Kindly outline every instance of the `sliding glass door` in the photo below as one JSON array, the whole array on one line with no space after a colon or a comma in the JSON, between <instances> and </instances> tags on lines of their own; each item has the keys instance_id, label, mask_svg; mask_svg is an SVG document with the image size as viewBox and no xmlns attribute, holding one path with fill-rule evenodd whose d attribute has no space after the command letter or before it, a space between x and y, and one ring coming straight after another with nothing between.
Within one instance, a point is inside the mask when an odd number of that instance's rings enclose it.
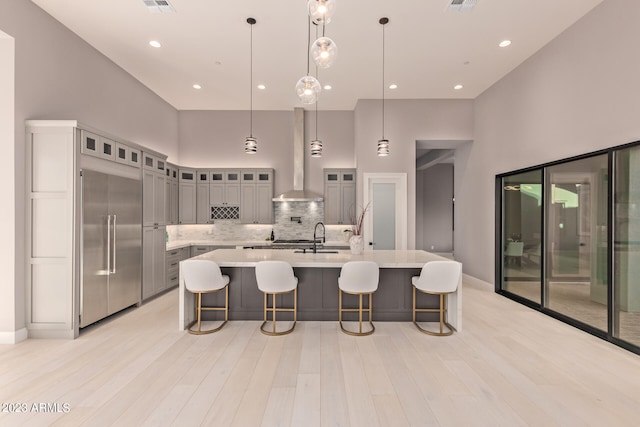
<instances>
[{"instance_id":1,"label":"sliding glass door","mask_svg":"<svg viewBox=\"0 0 640 427\"><path fill-rule=\"evenodd\" d=\"M541 258L542 181L542 169L513 175L506 177L502 180L503 220L503 229L501 242L502 248L502 289L539 304L541 303L541 285L542 281Z\"/></svg>"},{"instance_id":2,"label":"sliding glass door","mask_svg":"<svg viewBox=\"0 0 640 427\"><path fill-rule=\"evenodd\" d=\"M600 337L640 354L640 142L496 176L496 264L497 292Z\"/></svg>"},{"instance_id":3,"label":"sliding glass door","mask_svg":"<svg viewBox=\"0 0 640 427\"><path fill-rule=\"evenodd\" d=\"M640 347L640 146L621 150L615 153L614 230L614 321L613 336Z\"/></svg>"},{"instance_id":4,"label":"sliding glass door","mask_svg":"<svg viewBox=\"0 0 640 427\"><path fill-rule=\"evenodd\" d=\"M566 316L606 332L607 328L607 197L608 190L607 179L608 155L601 155L559 164L545 168L547 177L546 194L546 242L545 307Z\"/></svg>"}]
</instances>

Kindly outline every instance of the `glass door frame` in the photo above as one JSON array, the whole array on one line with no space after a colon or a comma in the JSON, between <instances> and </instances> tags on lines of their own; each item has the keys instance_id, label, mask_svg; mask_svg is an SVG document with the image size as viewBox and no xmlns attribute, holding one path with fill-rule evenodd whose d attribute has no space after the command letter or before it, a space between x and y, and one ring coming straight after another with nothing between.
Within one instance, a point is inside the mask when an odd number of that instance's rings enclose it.
<instances>
[{"instance_id":1,"label":"glass door frame","mask_svg":"<svg viewBox=\"0 0 640 427\"><path fill-rule=\"evenodd\" d=\"M614 196L616 176L615 164L617 151L640 146L640 140L629 143L572 157L498 174L495 175L495 273L494 285L495 292L499 294L607 341L639 355L640 347L615 337L615 332L619 330L619 320L616 314L615 297L614 247L615 225L615 203ZM606 275L607 285L607 331L602 330L568 316L545 307L546 296L547 266L547 238L546 225L548 176L547 168L558 165L601 155L607 155L607 227L606 240L607 244L606 257L607 271ZM505 236L503 188L503 180L511 176L541 169L542 177L542 205L540 222L541 226L540 235L541 255L540 259L541 279L539 303L528 299L503 289L504 277L504 247Z\"/></svg>"}]
</instances>

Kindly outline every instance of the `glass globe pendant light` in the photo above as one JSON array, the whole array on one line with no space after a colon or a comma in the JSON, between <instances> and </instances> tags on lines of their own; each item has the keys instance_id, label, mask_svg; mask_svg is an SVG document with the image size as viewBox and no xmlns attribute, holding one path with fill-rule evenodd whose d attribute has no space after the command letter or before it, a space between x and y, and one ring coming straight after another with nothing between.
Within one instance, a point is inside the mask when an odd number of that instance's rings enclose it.
<instances>
[{"instance_id":1,"label":"glass globe pendant light","mask_svg":"<svg viewBox=\"0 0 640 427\"><path fill-rule=\"evenodd\" d=\"M337 45L331 38L323 36L317 39L311 46L310 53L313 60L316 65L321 68L329 68L334 63L337 56Z\"/></svg>"},{"instance_id":2,"label":"glass globe pendant light","mask_svg":"<svg viewBox=\"0 0 640 427\"><path fill-rule=\"evenodd\" d=\"M377 156L388 156L390 152L389 145L389 140L385 138L384 133L385 111L385 100L384 96L385 90L384 76L385 50L385 30L384 32L385 25L389 22L389 18L384 17L379 20L379 22L382 26L383 37L382 38L382 138L378 140L377 147Z\"/></svg>"},{"instance_id":3,"label":"glass globe pendant light","mask_svg":"<svg viewBox=\"0 0 640 427\"><path fill-rule=\"evenodd\" d=\"M305 104L312 104L317 102L319 94L322 90L319 81L314 77L310 75L310 68L309 49L306 53L307 61L307 72L305 76L299 79L295 87L297 96ZM308 35L307 48L309 48L310 42L310 25L311 27L310 19L308 19Z\"/></svg>"},{"instance_id":4,"label":"glass globe pendant light","mask_svg":"<svg viewBox=\"0 0 640 427\"><path fill-rule=\"evenodd\" d=\"M296 91L297 95L301 101L305 104L312 104L317 102L318 96L321 91L321 86L318 80L312 76L308 75L303 77L297 82L296 87Z\"/></svg>"},{"instance_id":5,"label":"glass globe pendant light","mask_svg":"<svg viewBox=\"0 0 640 427\"><path fill-rule=\"evenodd\" d=\"M257 140L252 134L252 118L253 114L252 107L253 96L252 61L252 38L253 26L257 21L253 18L247 18L247 23L250 24L251 31L250 42L250 136L246 138L244 148L245 154L255 154L257 151Z\"/></svg>"},{"instance_id":6,"label":"glass globe pendant light","mask_svg":"<svg viewBox=\"0 0 640 427\"><path fill-rule=\"evenodd\" d=\"M336 4L336 0L308 0L308 11L310 16L314 23L319 24L328 24L331 20L332 17L335 12Z\"/></svg>"}]
</instances>

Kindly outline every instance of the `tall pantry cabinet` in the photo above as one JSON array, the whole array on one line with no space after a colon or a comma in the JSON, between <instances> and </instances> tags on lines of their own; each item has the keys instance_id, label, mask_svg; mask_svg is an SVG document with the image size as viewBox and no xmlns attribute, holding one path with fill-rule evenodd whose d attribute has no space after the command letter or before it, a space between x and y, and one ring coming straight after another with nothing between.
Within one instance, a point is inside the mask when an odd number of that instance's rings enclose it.
<instances>
[{"instance_id":1,"label":"tall pantry cabinet","mask_svg":"<svg viewBox=\"0 0 640 427\"><path fill-rule=\"evenodd\" d=\"M142 241L143 251L142 286L142 300L147 299L165 290L167 285L166 280L166 269L165 265L166 253L167 217L166 200L167 194L166 157L157 153L144 151L142 155L143 159L142 177L143 185L143 218Z\"/></svg>"}]
</instances>

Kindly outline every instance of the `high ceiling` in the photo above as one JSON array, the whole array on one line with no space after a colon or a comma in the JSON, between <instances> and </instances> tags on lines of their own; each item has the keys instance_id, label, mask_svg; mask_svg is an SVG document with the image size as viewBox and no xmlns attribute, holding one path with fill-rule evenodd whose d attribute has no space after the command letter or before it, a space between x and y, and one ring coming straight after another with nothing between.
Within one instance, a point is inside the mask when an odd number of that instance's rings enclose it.
<instances>
[{"instance_id":1,"label":"high ceiling","mask_svg":"<svg viewBox=\"0 0 640 427\"><path fill-rule=\"evenodd\" d=\"M253 109L258 110L288 110L301 104L294 91L296 81L307 73L307 0L169 0L176 13L151 13L142 0L31 0L179 110L248 110L250 100L250 25L245 21L249 16L258 20L253 29ZM325 33L337 43L339 52L336 62L330 69L320 70L318 78L323 85L330 84L333 89L321 93L318 107L322 110L352 110L358 99L380 99L382 90L382 29L378 21L383 16L391 20L386 26L385 87L394 82L399 88L385 90L386 99L473 99L525 60L603 0L479 0L475 8L467 12L448 11L451 0L337 0L336 13ZM513 41L509 47L501 48L497 44L506 39ZM158 40L163 46L155 49L149 45L150 40ZM257 84L265 84L266 90L256 89ZM191 86L196 83L203 87L199 91ZM459 90L452 89L457 83L464 86ZM312 63L311 73L316 74Z\"/></svg>"}]
</instances>

